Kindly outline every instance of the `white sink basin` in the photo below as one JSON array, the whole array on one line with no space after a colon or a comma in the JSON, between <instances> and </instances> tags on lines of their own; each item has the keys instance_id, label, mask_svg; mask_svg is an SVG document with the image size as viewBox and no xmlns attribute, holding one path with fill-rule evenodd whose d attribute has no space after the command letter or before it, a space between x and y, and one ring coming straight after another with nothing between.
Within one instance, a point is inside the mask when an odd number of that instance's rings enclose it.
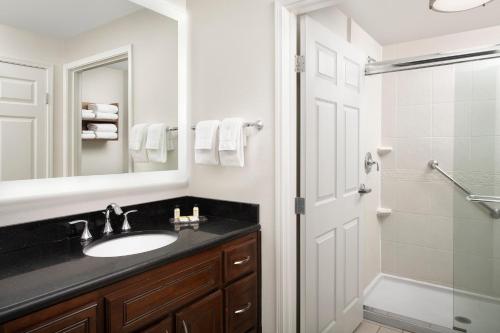
<instances>
[{"instance_id":1,"label":"white sink basin","mask_svg":"<svg viewBox=\"0 0 500 333\"><path fill-rule=\"evenodd\" d=\"M112 239L87 246L83 251L85 255L95 257L116 257L132 255L146 252L158 249L166 246L176 241L178 237L177 235L165 234L142 234L138 235L133 235Z\"/></svg>"}]
</instances>

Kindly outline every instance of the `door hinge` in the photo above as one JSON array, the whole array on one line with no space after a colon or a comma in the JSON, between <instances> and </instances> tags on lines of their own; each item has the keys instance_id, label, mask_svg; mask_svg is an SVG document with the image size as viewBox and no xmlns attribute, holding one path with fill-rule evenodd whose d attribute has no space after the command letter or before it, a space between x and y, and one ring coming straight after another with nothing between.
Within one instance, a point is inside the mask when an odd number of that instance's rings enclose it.
<instances>
[{"instance_id":1,"label":"door hinge","mask_svg":"<svg viewBox=\"0 0 500 333\"><path fill-rule=\"evenodd\" d=\"M305 72L305 56L303 55L296 55L295 58L295 72L297 73L301 73Z\"/></svg>"},{"instance_id":2,"label":"door hinge","mask_svg":"<svg viewBox=\"0 0 500 333\"><path fill-rule=\"evenodd\" d=\"M305 198L300 197L296 197L295 200L295 214L298 215L305 215Z\"/></svg>"},{"instance_id":3,"label":"door hinge","mask_svg":"<svg viewBox=\"0 0 500 333\"><path fill-rule=\"evenodd\" d=\"M49 93L46 93L45 96L45 101L46 105L48 105L50 100L50 96Z\"/></svg>"}]
</instances>

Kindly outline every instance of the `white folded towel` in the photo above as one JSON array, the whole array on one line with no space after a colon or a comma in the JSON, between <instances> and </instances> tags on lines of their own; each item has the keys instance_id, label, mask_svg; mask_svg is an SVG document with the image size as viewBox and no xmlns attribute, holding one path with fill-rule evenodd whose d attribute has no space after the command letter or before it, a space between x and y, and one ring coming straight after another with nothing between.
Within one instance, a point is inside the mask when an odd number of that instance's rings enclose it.
<instances>
[{"instance_id":1,"label":"white folded towel","mask_svg":"<svg viewBox=\"0 0 500 333\"><path fill-rule=\"evenodd\" d=\"M116 105L108 104L90 103L89 105L88 103L88 108L93 111L105 112L112 113L118 113L118 108Z\"/></svg>"},{"instance_id":2,"label":"white folded towel","mask_svg":"<svg viewBox=\"0 0 500 333\"><path fill-rule=\"evenodd\" d=\"M82 134L94 134L94 131L88 130L82 130Z\"/></svg>"},{"instance_id":3,"label":"white folded towel","mask_svg":"<svg viewBox=\"0 0 500 333\"><path fill-rule=\"evenodd\" d=\"M219 120L207 120L205 121L201 121L196 125L195 136L195 143L194 147L195 151L195 163L199 164L212 165L219 165L218 138L218 133L220 122Z\"/></svg>"},{"instance_id":4,"label":"white folded towel","mask_svg":"<svg viewBox=\"0 0 500 333\"><path fill-rule=\"evenodd\" d=\"M134 162L140 163L149 162L146 149L145 148L147 133L148 124L142 123L144 124L137 124L132 127L129 139L129 148L130 154Z\"/></svg>"},{"instance_id":5,"label":"white folded towel","mask_svg":"<svg viewBox=\"0 0 500 333\"><path fill-rule=\"evenodd\" d=\"M167 133L167 151L173 151L177 149L178 141L178 130L168 130Z\"/></svg>"},{"instance_id":6,"label":"white folded towel","mask_svg":"<svg viewBox=\"0 0 500 333\"><path fill-rule=\"evenodd\" d=\"M244 148L246 144L246 135L243 127L244 123L244 119L240 118L226 118L221 123L219 135L219 153L221 165L225 166L244 167Z\"/></svg>"},{"instance_id":7,"label":"white folded towel","mask_svg":"<svg viewBox=\"0 0 500 333\"><path fill-rule=\"evenodd\" d=\"M146 142L146 147L148 158L150 162L165 163L167 162L167 126L162 123L156 123L158 124L153 124L148 127L148 130Z\"/></svg>"},{"instance_id":8,"label":"white folded towel","mask_svg":"<svg viewBox=\"0 0 500 333\"><path fill-rule=\"evenodd\" d=\"M94 139L96 138L96 134L95 133L91 131L91 133L86 133L86 131L83 131L81 135L82 139Z\"/></svg>"},{"instance_id":9,"label":"white folded towel","mask_svg":"<svg viewBox=\"0 0 500 333\"><path fill-rule=\"evenodd\" d=\"M106 112L102 112L98 111L99 112L95 112L95 119L98 120L117 120L118 118L118 114Z\"/></svg>"},{"instance_id":10,"label":"white folded towel","mask_svg":"<svg viewBox=\"0 0 500 333\"><path fill-rule=\"evenodd\" d=\"M116 133L118 130L117 126L115 124L111 124L93 123L89 123L88 125L87 123L87 128L90 130L102 132L107 132Z\"/></svg>"},{"instance_id":11,"label":"white folded towel","mask_svg":"<svg viewBox=\"0 0 500 333\"><path fill-rule=\"evenodd\" d=\"M95 134L96 139L117 139L118 137L118 133L114 132L102 132L96 131Z\"/></svg>"},{"instance_id":12,"label":"white folded towel","mask_svg":"<svg viewBox=\"0 0 500 333\"><path fill-rule=\"evenodd\" d=\"M95 119L96 116L94 112L90 110L82 109L81 112L82 119L86 120L91 119Z\"/></svg>"}]
</instances>

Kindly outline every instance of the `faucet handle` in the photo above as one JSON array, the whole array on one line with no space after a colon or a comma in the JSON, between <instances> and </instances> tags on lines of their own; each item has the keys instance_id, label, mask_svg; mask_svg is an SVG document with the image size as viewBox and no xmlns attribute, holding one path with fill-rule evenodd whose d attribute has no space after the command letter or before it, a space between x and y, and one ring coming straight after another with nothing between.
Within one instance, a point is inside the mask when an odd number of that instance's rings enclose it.
<instances>
[{"instance_id":1,"label":"faucet handle","mask_svg":"<svg viewBox=\"0 0 500 333\"><path fill-rule=\"evenodd\" d=\"M92 239L93 238L88 228L88 221L86 220L75 220L68 223L72 225L80 223L84 223L85 225L83 232L81 236L81 240L82 242L86 242Z\"/></svg>"},{"instance_id":2,"label":"faucet handle","mask_svg":"<svg viewBox=\"0 0 500 333\"><path fill-rule=\"evenodd\" d=\"M124 213L123 213L125 217L129 214L132 213L138 212L138 211L136 208L135 210L131 210Z\"/></svg>"},{"instance_id":3,"label":"faucet handle","mask_svg":"<svg viewBox=\"0 0 500 333\"><path fill-rule=\"evenodd\" d=\"M137 210L131 210L124 213L123 212L124 218L123 224L121 229L123 233L131 230L131 227L128 221L128 214L133 213L135 213L139 211Z\"/></svg>"}]
</instances>

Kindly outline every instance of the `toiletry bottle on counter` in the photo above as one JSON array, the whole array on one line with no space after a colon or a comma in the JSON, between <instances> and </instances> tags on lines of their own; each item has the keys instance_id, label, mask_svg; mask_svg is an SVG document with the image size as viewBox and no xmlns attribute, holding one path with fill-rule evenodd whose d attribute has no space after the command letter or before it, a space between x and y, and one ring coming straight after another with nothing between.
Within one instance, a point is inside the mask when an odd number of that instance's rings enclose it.
<instances>
[{"instance_id":1,"label":"toiletry bottle on counter","mask_svg":"<svg viewBox=\"0 0 500 333\"><path fill-rule=\"evenodd\" d=\"M178 220L179 219L181 215L179 206L176 206L174 210L174 219Z\"/></svg>"},{"instance_id":2,"label":"toiletry bottle on counter","mask_svg":"<svg viewBox=\"0 0 500 333\"><path fill-rule=\"evenodd\" d=\"M192 214L195 219L199 219L199 209L197 205L195 204L193 208L193 212Z\"/></svg>"}]
</instances>

